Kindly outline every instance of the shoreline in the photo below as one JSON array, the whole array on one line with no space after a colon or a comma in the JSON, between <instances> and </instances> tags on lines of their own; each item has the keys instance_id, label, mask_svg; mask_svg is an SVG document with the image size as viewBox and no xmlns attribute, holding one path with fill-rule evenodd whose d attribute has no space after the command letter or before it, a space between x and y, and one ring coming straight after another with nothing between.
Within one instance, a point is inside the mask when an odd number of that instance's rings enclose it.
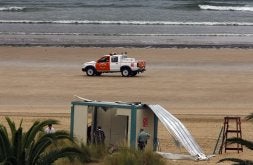
<instances>
[{"instance_id":1,"label":"shoreline","mask_svg":"<svg viewBox=\"0 0 253 165\"><path fill-rule=\"evenodd\" d=\"M0 47L47 47L57 47L62 48L60 47L67 48L128 48L132 49L137 48L170 48L183 49L187 48L192 49L223 49L221 48L230 49L253 49L253 43L251 44L152 44L154 45L146 44L137 44L139 45L133 44L0 44Z\"/></svg>"}]
</instances>

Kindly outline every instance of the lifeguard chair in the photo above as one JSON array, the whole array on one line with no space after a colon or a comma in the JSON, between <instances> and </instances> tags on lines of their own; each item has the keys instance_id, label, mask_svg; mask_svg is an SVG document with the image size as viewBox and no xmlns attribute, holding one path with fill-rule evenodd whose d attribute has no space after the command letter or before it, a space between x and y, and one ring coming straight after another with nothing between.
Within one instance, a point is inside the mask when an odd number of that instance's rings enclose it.
<instances>
[{"instance_id":1,"label":"lifeguard chair","mask_svg":"<svg viewBox=\"0 0 253 165\"><path fill-rule=\"evenodd\" d=\"M224 119L223 136L219 154L222 154L223 147L226 154L227 150L235 150L239 153L240 151L243 152L243 148L241 144L228 144L230 143L226 140L229 138L235 137L238 138L242 138L241 124L241 120L240 117L228 117L224 117Z\"/></svg>"}]
</instances>

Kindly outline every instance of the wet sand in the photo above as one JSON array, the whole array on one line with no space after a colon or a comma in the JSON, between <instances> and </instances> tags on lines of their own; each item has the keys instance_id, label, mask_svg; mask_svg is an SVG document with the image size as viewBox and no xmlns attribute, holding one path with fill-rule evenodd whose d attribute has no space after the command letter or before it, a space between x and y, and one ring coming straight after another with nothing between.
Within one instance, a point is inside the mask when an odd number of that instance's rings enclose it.
<instances>
[{"instance_id":1,"label":"wet sand","mask_svg":"<svg viewBox=\"0 0 253 165\"><path fill-rule=\"evenodd\" d=\"M69 122L70 102L75 99L74 94L88 99L106 101L124 101L128 102L135 101L152 104L159 104L178 117L186 126L190 131L206 154L212 154L219 132L223 123L224 116L238 116L243 118L252 112L253 102L253 49L194 49L142 48L74 48L52 47L0 47L0 108L1 122L6 123L3 116L9 116L18 122L22 117L24 120L24 127L28 128L32 122L38 119L53 118L60 120L61 124L57 129L62 129L69 130ZM133 57L146 60L147 64L147 71L134 77L123 78L120 73L104 74L99 77L87 77L81 70L82 63L88 61L96 60L104 54L112 52L124 52L128 52L129 57ZM220 158L229 157L238 157L248 159L252 158L253 152L245 149L243 153L238 154L234 151L213 158L207 162L181 161L169 161L170 164L215 164ZM184 151L176 147L164 127L160 123L159 128L159 135L162 151L175 152ZM252 123L242 120L242 126L243 136L245 139L252 140L253 134L252 127Z\"/></svg>"}]
</instances>

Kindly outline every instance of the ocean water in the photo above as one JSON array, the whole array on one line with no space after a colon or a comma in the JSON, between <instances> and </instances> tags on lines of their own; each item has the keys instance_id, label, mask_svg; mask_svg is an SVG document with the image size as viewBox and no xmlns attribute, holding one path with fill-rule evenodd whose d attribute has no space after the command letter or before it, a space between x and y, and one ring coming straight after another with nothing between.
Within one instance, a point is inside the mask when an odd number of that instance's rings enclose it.
<instances>
[{"instance_id":1,"label":"ocean water","mask_svg":"<svg viewBox=\"0 0 253 165\"><path fill-rule=\"evenodd\" d=\"M0 45L43 45L70 46L122 46L145 47L169 47L176 46L181 47L194 46L207 47L211 46L222 47L253 47L253 0L149 0L53 0L0 0Z\"/></svg>"}]
</instances>

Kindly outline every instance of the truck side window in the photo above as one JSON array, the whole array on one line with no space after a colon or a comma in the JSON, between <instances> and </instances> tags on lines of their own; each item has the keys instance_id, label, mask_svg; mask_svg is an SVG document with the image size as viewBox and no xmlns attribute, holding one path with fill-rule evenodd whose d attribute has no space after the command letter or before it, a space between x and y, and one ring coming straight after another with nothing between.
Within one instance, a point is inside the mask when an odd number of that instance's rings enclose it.
<instances>
[{"instance_id":1,"label":"truck side window","mask_svg":"<svg viewBox=\"0 0 253 165\"><path fill-rule=\"evenodd\" d=\"M111 62L118 62L118 57L112 57L111 60Z\"/></svg>"},{"instance_id":2,"label":"truck side window","mask_svg":"<svg viewBox=\"0 0 253 165\"><path fill-rule=\"evenodd\" d=\"M109 62L109 57L103 57L97 61L99 62L97 63L108 62Z\"/></svg>"}]
</instances>

